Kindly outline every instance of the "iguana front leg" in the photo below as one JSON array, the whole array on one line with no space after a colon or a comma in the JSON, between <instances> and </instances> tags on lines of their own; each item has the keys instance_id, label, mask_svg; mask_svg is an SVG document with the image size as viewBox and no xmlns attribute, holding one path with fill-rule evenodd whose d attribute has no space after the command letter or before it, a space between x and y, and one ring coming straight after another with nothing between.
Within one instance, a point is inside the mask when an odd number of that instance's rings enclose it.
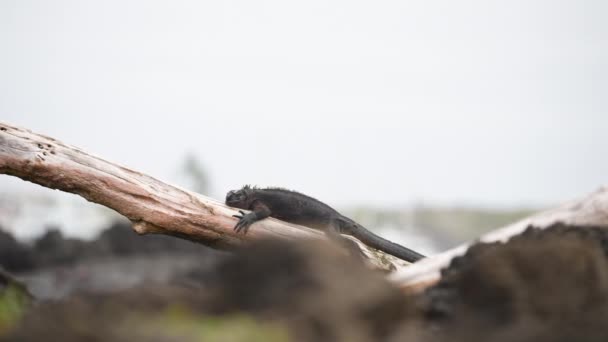
<instances>
[{"instance_id":1,"label":"iguana front leg","mask_svg":"<svg viewBox=\"0 0 608 342\"><path fill-rule=\"evenodd\" d=\"M239 210L240 214L236 214L231 216L239 219L234 228L237 233L243 232L241 233L246 234L250 226L254 223L265 218L270 217L271 213L270 209L260 201L254 201L250 207L251 212L247 213L246 214L243 210Z\"/></svg>"}]
</instances>

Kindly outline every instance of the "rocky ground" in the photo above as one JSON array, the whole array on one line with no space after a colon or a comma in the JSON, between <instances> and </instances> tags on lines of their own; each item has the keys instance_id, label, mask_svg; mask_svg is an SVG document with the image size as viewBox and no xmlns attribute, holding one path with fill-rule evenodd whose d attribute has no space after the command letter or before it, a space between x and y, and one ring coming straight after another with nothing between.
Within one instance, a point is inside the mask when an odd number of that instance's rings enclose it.
<instances>
[{"instance_id":1,"label":"rocky ground","mask_svg":"<svg viewBox=\"0 0 608 342\"><path fill-rule=\"evenodd\" d=\"M608 341L608 231L598 227L573 227L556 225L545 230L530 229L507 243L479 244L470 249L467 254L454 260L443 272L441 282L419 295L406 295L385 280L384 275L370 270L360 263L322 244L263 241L235 253L201 252L215 261L186 267L154 281L149 279L112 291L73 291L58 300L40 300L28 306L27 312L3 334L5 341L360 341ZM125 267L125 273L134 272L137 266ZM173 268L173 264L164 264L158 268ZM105 273L102 266L93 273ZM146 258L145 252L136 258Z\"/></svg>"},{"instance_id":2,"label":"rocky ground","mask_svg":"<svg viewBox=\"0 0 608 342\"><path fill-rule=\"evenodd\" d=\"M10 234L0 231L0 265L25 284L38 299L59 299L69 295L81 292L109 292L125 289L144 284L168 284L181 275L196 270L207 269L213 265L223 253L192 242L162 235L152 235L140 236L133 232L128 223L116 223L101 233L95 240L87 241L63 237L59 230L51 230L30 244L18 242Z\"/></svg>"}]
</instances>

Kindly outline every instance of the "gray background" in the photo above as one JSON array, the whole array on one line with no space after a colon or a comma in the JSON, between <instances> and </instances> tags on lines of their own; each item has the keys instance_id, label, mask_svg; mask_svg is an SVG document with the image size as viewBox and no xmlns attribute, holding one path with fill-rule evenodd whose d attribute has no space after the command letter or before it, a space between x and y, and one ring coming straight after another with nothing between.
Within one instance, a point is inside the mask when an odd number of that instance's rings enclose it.
<instances>
[{"instance_id":1,"label":"gray background","mask_svg":"<svg viewBox=\"0 0 608 342\"><path fill-rule=\"evenodd\" d=\"M548 205L590 192L607 181L608 113L608 1L298 1L1 1L0 6L0 120L42 132L111 160L173 182L177 167L187 153L194 153L204 163L212 183L212 196L221 198L227 190L246 183L283 186L300 190L335 205L398 206L418 202L491 206ZM31 189L25 182L1 175L1 189Z\"/></svg>"}]
</instances>

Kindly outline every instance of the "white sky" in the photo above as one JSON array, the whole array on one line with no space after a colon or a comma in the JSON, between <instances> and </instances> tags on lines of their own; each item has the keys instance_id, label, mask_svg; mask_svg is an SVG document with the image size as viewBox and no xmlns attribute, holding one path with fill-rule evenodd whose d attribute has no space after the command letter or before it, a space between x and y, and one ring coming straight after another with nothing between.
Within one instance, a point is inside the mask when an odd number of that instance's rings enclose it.
<instances>
[{"instance_id":1,"label":"white sky","mask_svg":"<svg viewBox=\"0 0 608 342\"><path fill-rule=\"evenodd\" d=\"M0 0L0 119L41 132L162 179L172 179L184 155L191 150L205 163L214 185L213 196L222 198L226 191L246 183L294 188L335 205L401 205L418 201L437 203L509 206L551 204L587 193L608 182L608 1L566 1L457 1L453 0L417 1L245 1L54 1ZM19 187L24 182L1 176L1 187Z\"/></svg>"}]
</instances>

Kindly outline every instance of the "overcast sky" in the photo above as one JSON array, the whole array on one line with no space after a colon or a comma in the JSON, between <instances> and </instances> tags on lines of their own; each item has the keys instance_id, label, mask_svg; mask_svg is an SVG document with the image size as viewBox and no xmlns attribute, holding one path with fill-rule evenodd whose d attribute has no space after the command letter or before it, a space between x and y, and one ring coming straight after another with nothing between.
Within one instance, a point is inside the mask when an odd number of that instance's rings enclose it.
<instances>
[{"instance_id":1,"label":"overcast sky","mask_svg":"<svg viewBox=\"0 0 608 342\"><path fill-rule=\"evenodd\" d=\"M222 197L226 191L246 183L294 188L339 206L352 205L395 206L417 202L500 206L547 205L589 193L608 181L608 1L511 0L507 1L361 1L357 0L259 1L238 0L228 1L54 1L0 0L0 120L35 130L162 179L174 180L180 163L188 151L196 154L207 168L213 183L213 197ZM22 187L22 182L2 175L0 187Z\"/></svg>"}]
</instances>

